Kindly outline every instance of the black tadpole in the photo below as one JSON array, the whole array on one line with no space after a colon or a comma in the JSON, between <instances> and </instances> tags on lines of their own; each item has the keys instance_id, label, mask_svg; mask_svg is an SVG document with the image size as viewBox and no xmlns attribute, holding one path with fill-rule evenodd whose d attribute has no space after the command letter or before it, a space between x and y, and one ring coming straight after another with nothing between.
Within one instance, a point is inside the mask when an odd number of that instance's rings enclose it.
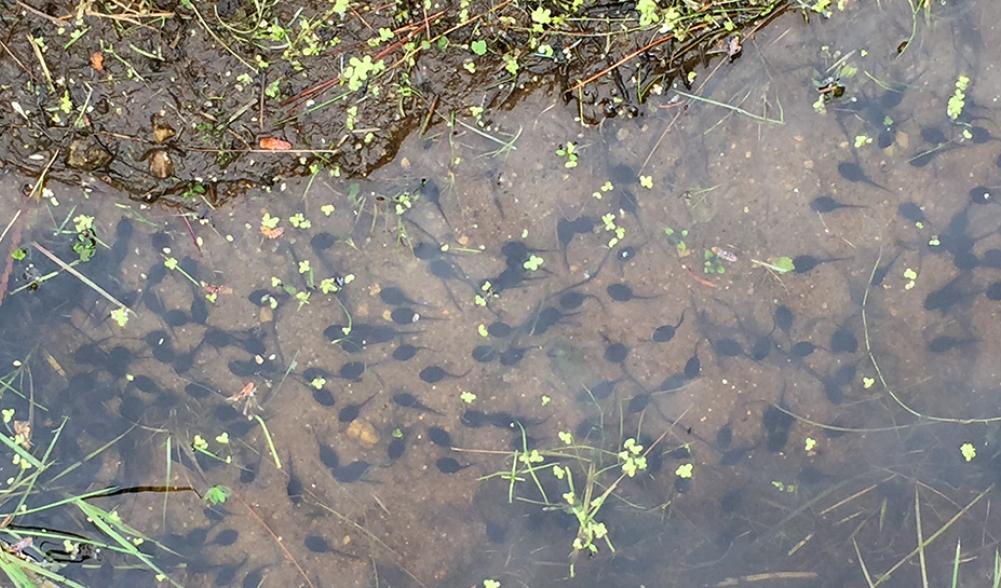
<instances>
[{"instance_id":1,"label":"black tadpole","mask_svg":"<svg viewBox=\"0 0 1001 588\"><path fill-rule=\"evenodd\" d=\"M404 408L408 408L430 413L441 415L441 413L424 404L409 392L402 391L396 393L392 396L392 400L395 404Z\"/></svg>"},{"instance_id":2,"label":"black tadpole","mask_svg":"<svg viewBox=\"0 0 1001 588\"><path fill-rule=\"evenodd\" d=\"M671 341L675 335L677 330L684 322L686 310L684 310L681 315L677 323L673 325L667 324L655 328L652 335L652 341L660 343L665 343Z\"/></svg>"},{"instance_id":3,"label":"black tadpole","mask_svg":"<svg viewBox=\"0 0 1001 588\"><path fill-rule=\"evenodd\" d=\"M823 214L829 213L842 208L863 208L864 206L859 205L845 204L828 195L815 197L810 203L810 208L814 211Z\"/></svg>"},{"instance_id":4,"label":"black tadpole","mask_svg":"<svg viewBox=\"0 0 1001 588\"><path fill-rule=\"evenodd\" d=\"M873 181L867 177L862 169L858 164L851 162L840 162L837 167L839 174L849 182L866 184L885 191L889 191L885 187Z\"/></svg>"}]
</instances>

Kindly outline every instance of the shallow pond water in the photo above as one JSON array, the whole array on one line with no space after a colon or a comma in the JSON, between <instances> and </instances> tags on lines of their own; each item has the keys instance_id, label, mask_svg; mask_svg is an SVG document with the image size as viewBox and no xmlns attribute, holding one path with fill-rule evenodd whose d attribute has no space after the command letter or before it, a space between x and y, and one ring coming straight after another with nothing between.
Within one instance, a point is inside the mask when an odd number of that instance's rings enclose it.
<instances>
[{"instance_id":1,"label":"shallow pond water","mask_svg":"<svg viewBox=\"0 0 1001 588\"><path fill-rule=\"evenodd\" d=\"M692 89L653 98L644 116L582 129L559 97L539 92L481 128L438 128L406 141L395 160L363 181L318 174L192 217L52 184L56 203L21 204L21 177L3 176L4 238L25 248L26 259L11 262L0 318L4 422L30 421L33 451L53 445L29 507L108 488L139 490L89 499L149 537L141 548L179 585L474 586L493 579L503 586L851 586L885 586L947 585L960 539L963 585L987 585L995 564L1000 400L1001 209L992 192L1001 191L1000 71L988 55L1000 39L998 3L936 4L905 49L914 16L905 2L850 8L846 17L807 23L785 16L745 41L741 58L699 70ZM110 549L59 570L87 585L152 584L150 569ZM99 537L78 510L51 509L19 516L3 538L12 544L37 527ZM96 255L74 267L105 294L65 273L28 288L33 280L59 269L46 254L74 260L74 217L93 215ZM592 519L603 524L589 557L585 532L571 509L604 495ZM972 79L958 120L950 120L946 106L960 74ZM225 503L207 507L203 497L213 485L230 489ZM110 297L133 309L125 326L115 324ZM844 96L813 106L830 83L844 84ZM556 151L574 142L577 166ZM36 538L34 558L57 549ZM23 468L5 463L5 478Z\"/></svg>"}]
</instances>

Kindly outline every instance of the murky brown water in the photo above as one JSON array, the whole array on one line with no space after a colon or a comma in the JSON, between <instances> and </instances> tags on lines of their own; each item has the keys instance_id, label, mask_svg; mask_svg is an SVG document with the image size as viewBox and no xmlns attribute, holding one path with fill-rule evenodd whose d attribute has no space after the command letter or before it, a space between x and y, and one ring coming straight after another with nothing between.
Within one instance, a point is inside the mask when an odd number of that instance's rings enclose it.
<instances>
[{"instance_id":1,"label":"murky brown water","mask_svg":"<svg viewBox=\"0 0 1001 588\"><path fill-rule=\"evenodd\" d=\"M24 207L24 245L35 241L68 261L73 237L54 231L78 214L93 215L103 247L77 269L136 312L123 329L108 317L114 306L67 274L6 297L0 312L0 358L14 375L6 383L34 399L33 440L41 448L67 417L53 458L69 465L103 449L50 489L73 495L110 486L227 486L233 493L224 505L208 508L192 493L124 494L95 500L174 552L148 548L180 585L481 586L486 578L511 586L866 586L865 569L880 586L919 586L918 533L929 542L923 554L931 585L948 585L957 541L962 540L962 585L987 585L997 543L993 503L999 468L996 424L966 421L999 416L1001 210L990 192L1001 190L1000 73L990 54L1001 38L996 2L935 6L902 56L897 47L911 32L911 13L904 2L851 9L849 17L806 24L786 17L745 43L741 59L700 72L693 91L718 103L657 97L644 117L586 129L571 123L574 113L556 97L536 94L480 132L440 128L406 142L396 160L363 182L320 175L204 213L189 229L179 215L53 185L57 201ZM542 468L538 484L522 469L515 484L492 474L510 472L513 449L558 450L538 466L570 465L580 492L588 458L603 468L594 495L606 491L622 471L616 454L630 436L649 449L647 469L617 483L599 513L614 547L567 565L578 522L565 509L566 482ZM112 553L60 571L89 585L152 584L151 573ZM858 72L842 78L846 95L815 112L816 84L847 65ZM50 512L17 522L93 535L95 529L77 516ZM28 259L14 263L9 291L24 285L27 262L43 275L57 268L30 245ZM945 106L961 73L973 79L962 116L950 122ZM19 210L18 177L3 178L4 225ZM164 270L169 256L196 281L223 287L214 304L178 271ZM256 390L248 421L231 397L252 382ZM29 403L7 390L1 404L23 419ZM279 218L283 236L265 239L260 228L264 214ZM354 276L337 295L320 292L321 279ZM572 140L579 164L569 169L555 152ZM197 434L219 459L190 450ZM517 139L509 151L482 135ZM312 227L294 228L289 218L302 212ZM978 455L967 463L959 449L968 442Z\"/></svg>"}]
</instances>

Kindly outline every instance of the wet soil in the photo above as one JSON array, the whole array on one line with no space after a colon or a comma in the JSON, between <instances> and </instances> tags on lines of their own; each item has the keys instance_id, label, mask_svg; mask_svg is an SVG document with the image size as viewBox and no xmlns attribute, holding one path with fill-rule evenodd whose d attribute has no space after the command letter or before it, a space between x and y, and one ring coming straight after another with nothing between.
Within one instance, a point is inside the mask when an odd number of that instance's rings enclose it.
<instances>
[{"instance_id":1,"label":"wet soil","mask_svg":"<svg viewBox=\"0 0 1001 588\"><path fill-rule=\"evenodd\" d=\"M672 30L641 19L632 4L556 3L537 14L516 2L447 2L428 7L416 2L389 3L252 1L197 3L162 0L119 4L51 2L38 6L13 1L0 17L4 46L0 67L0 100L15 107L3 111L0 122L7 132L0 159L20 172L35 176L48 161L34 156L59 150L48 177L100 192L115 191L146 202L161 200L190 209L216 205L251 188L270 188L285 178L326 171L340 175L364 175L390 159L410 132L424 136L442 123L490 135L495 113L513 106L534 87L556 88L577 113L571 117L593 125L608 117L637 117L650 97L660 94L677 75L682 77L719 54L737 56L741 37L786 9L786 2L750 3L741 7L682 6Z\"/></svg>"},{"instance_id":2,"label":"wet soil","mask_svg":"<svg viewBox=\"0 0 1001 588\"><path fill-rule=\"evenodd\" d=\"M506 149L476 131L431 126L427 137L409 135L389 164L361 179L314 175L286 180L223 206L184 216L170 208L106 199L52 182L52 197L26 202L17 191L28 178L8 172L0 198L11 228L0 241L5 253L23 245L26 259L11 261L0 318L0 362L14 374L1 402L21 419L34 398L35 445L44 447L65 416L56 456L79 466L56 490L77 493L113 485L226 485L233 493L223 506L207 507L195 494L137 494L98 499L178 554L150 547L182 585L479 586L492 579L504 586L862 586L867 572L887 586L918 586L923 568L934 585L948 585L956 543L961 539L963 580L991 578L996 512L999 324L997 291L1000 210L990 195L999 183L998 68L983 56L998 38L996 3L976 2L936 9L901 53L914 21L906 3L848 8L851 19L807 23L789 14L758 34L738 62L698 71L705 84L653 99L640 118L610 118L594 129L570 124L579 109L556 90L531 92L514 109L496 115L490 134L519 138ZM548 471L538 473L549 505L527 473L513 484L501 477L525 448L565 453L542 462L570 465L578 485L584 477L564 440L569 432L578 448L594 447L617 476L624 442L630 436L649 449L646 469L622 480L598 515L615 547L568 561L579 526L560 498L568 487ZM26 288L58 268L34 243L68 261L78 258L73 217L93 215L96 255L75 267L134 313L123 328L110 317L117 305L65 273ZM152 574L105 553L87 565L61 569L88 584L148 583ZM78 517L42 513L20 522L86 533L95 531ZM955 121L946 112L959 74L973 79ZM845 94L825 101L825 78L836 74ZM918 563L916 541L939 531ZM194 450L196 434L219 459ZM968 461L959 448L968 442L978 454ZM576 167L563 153L574 142Z\"/></svg>"}]
</instances>

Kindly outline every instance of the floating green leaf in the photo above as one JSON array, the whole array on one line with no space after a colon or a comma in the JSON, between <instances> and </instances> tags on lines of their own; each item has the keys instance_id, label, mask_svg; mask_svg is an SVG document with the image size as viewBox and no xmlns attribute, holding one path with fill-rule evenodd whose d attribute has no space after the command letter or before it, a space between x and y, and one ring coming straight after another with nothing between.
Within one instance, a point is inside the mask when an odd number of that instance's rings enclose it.
<instances>
[{"instance_id":1,"label":"floating green leaf","mask_svg":"<svg viewBox=\"0 0 1001 588\"><path fill-rule=\"evenodd\" d=\"M776 271L783 273L787 273L795 270L795 266L791 257L785 256L781 256L783 257L771 258L770 263Z\"/></svg>"},{"instance_id":2,"label":"floating green leaf","mask_svg":"<svg viewBox=\"0 0 1001 588\"><path fill-rule=\"evenodd\" d=\"M110 316L119 326L124 328L127 324L129 319L128 310L124 307L120 307L116 309L111 311Z\"/></svg>"},{"instance_id":3,"label":"floating green leaf","mask_svg":"<svg viewBox=\"0 0 1001 588\"><path fill-rule=\"evenodd\" d=\"M224 504L231 493L231 491L228 487L221 485L214 485L205 492L203 499L206 504L210 506L214 506Z\"/></svg>"}]
</instances>

